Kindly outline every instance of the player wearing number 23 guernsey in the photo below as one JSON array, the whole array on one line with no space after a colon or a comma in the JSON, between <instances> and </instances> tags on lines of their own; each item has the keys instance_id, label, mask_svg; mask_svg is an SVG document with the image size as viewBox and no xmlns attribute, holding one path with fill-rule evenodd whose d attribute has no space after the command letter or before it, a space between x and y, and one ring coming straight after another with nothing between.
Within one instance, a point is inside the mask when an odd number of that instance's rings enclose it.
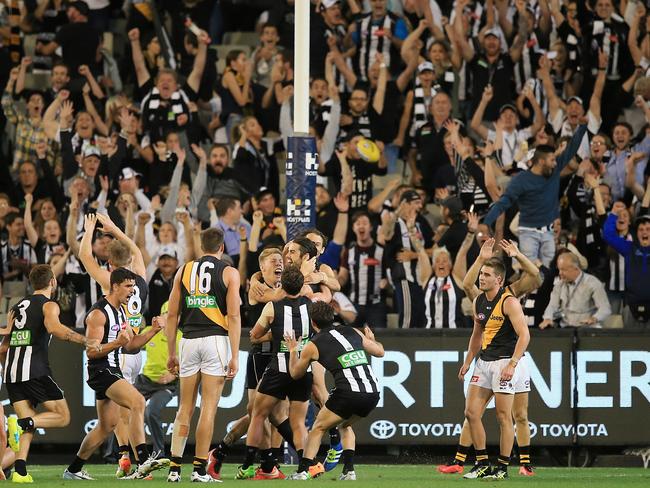
<instances>
[{"instance_id":1,"label":"player wearing number 23 guernsey","mask_svg":"<svg viewBox=\"0 0 650 488\"><path fill-rule=\"evenodd\" d=\"M226 378L232 379L237 371L241 328L239 287L240 280L238 271L221 260L224 249L224 235L220 229L210 228L201 233L201 249L203 254L199 259L188 262L177 271L170 296L168 320L166 331L169 342L168 368L180 377L180 402L173 429L171 448L172 455L168 482L180 482L182 456L189 432L189 426L200 384L201 386L201 407L196 432L194 467L190 480L194 482L208 482L213 479L205 472L217 407ZM178 347L177 359L175 342L177 329L181 329L182 335Z\"/></svg>"}]
</instances>

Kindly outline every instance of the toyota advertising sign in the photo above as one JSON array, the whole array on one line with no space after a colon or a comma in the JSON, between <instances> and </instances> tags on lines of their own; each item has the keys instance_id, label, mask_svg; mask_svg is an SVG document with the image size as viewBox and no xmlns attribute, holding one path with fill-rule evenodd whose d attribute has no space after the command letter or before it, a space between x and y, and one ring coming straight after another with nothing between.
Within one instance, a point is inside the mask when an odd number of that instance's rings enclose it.
<instances>
[{"instance_id":1,"label":"toyota advertising sign","mask_svg":"<svg viewBox=\"0 0 650 488\"><path fill-rule=\"evenodd\" d=\"M650 406L650 335L641 331L582 331L574 336L573 331L534 331L526 358L531 377L529 418L534 445L623 445L628 446L646 444L650 436L650 424L645 420ZM471 376L471 369L462 383L456 377L464 359L470 330L389 330L378 332L377 337L384 345L387 354L382 358L372 358L372 365L381 387L381 398L378 406L370 416L354 426L358 444L422 445L426 444L455 445L462 427L465 395ZM41 431L35 442L77 444L95 422L94 394L85 384L84 356L75 345L54 340L51 347L50 360L55 378L64 391L70 407L72 420L68 428ZM215 441L223 436L229 423L243 415L246 407L245 368L248 352L242 351L240 355L241 370L233 382L228 382L219 405L215 428ZM498 431L493 405L489 405L484 417L489 443L498 443ZM177 403L173 398L163 413L163 429L170 437ZM248 347L244 338L242 348Z\"/></svg>"}]
</instances>

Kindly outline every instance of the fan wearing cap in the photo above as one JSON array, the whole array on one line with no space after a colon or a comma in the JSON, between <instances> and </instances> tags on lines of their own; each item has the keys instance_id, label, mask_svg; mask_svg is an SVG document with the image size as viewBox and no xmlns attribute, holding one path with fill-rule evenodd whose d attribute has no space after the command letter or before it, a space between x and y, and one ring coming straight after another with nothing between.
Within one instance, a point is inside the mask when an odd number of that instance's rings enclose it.
<instances>
[{"instance_id":1,"label":"fan wearing cap","mask_svg":"<svg viewBox=\"0 0 650 488\"><path fill-rule=\"evenodd\" d=\"M411 151L414 152L415 146L415 139L413 139L417 130L427 122L431 103L433 96L438 92L433 88L434 76L434 69L432 63L425 61L419 64L417 70L417 77L414 88L407 93L401 118L398 134L395 142L399 147L404 144L407 128L412 141L412 146ZM415 157L415 153L411 156Z\"/></svg>"},{"instance_id":2,"label":"fan wearing cap","mask_svg":"<svg viewBox=\"0 0 650 488\"><path fill-rule=\"evenodd\" d=\"M87 21L90 11L87 2L78 0L68 3L66 11L67 16L70 23L62 26L58 31L55 38L47 44L36 42L36 54L52 55L61 46L63 60L68 67L72 77L82 77L77 73L80 65L94 65L96 53L100 42L101 33Z\"/></svg>"},{"instance_id":3,"label":"fan wearing cap","mask_svg":"<svg viewBox=\"0 0 650 488\"><path fill-rule=\"evenodd\" d=\"M391 281L395 290L395 294L399 316L399 328L406 328L424 327L426 323L424 297L423 291L417 279L417 260L418 250L410 237L411 233L417 234L418 240L423 240L425 249L430 248L433 244L431 232L426 222L419 221L418 212L423 204L420 196L417 191L408 189L401 193L399 206L394 214L383 219L381 231L378 239L379 243L384 243L384 258L389 268Z\"/></svg>"},{"instance_id":4,"label":"fan wearing cap","mask_svg":"<svg viewBox=\"0 0 650 488\"><path fill-rule=\"evenodd\" d=\"M535 135L544 125L544 115L538 102L530 88L526 87L523 91L523 95L533 107L535 115L533 124L527 128L517 129L519 122L519 117L517 109L512 103L503 104L499 109L499 116L496 122L502 129L500 158L503 167L507 169L516 164L519 158L523 158L526 154L521 154L522 147L527 147L527 141ZM495 88L491 85L487 85L484 90L479 104L472 118L470 126L483 139L495 141L497 137L496 130L487 128L483 123L483 117L487 106L493 98Z\"/></svg>"},{"instance_id":5,"label":"fan wearing cap","mask_svg":"<svg viewBox=\"0 0 650 488\"><path fill-rule=\"evenodd\" d=\"M317 79L323 79L325 74L325 60L328 53L332 51L330 45L335 46L338 51L342 53L346 53L346 47L344 41L347 35L346 22L342 14L340 0L322 0L317 7L317 12L310 15L310 73L312 80ZM336 75L337 80L342 75L338 72ZM356 14L361 11L354 5L357 10Z\"/></svg>"},{"instance_id":6,"label":"fan wearing cap","mask_svg":"<svg viewBox=\"0 0 650 488\"><path fill-rule=\"evenodd\" d=\"M599 69L590 98L588 110L585 115L584 102L578 95L571 96L563 102L558 96L554 89L549 91L554 85L553 79L550 72L552 63L544 56L540 61L540 68L537 73L543 84L548 101L549 114L548 118L556 134L561 137L570 137L586 117L588 129L588 136L584 139L578 154L584 158L589 156L589 136L594 137L598 132L602 124L601 111L601 101L606 79L606 69L608 62L608 56L600 50L598 62Z\"/></svg>"},{"instance_id":7,"label":"fan wearing cap","mask_svg":"<svg viewBox=\"0 0 650 488\"><path fill-rule=\"evenodd\" d=\"M502 49L503 35L499 28L484 28L479 34L481 49L478 53L465 35L456 36L463 58L467 62L472 81L471 93L476 94L482 93L487 85L491 85L494 90L494 96L485 109L485 120L493 121L497 119L499 108L509 102L515 92L514 77L514 64L520 61L525 42L528 37L528 23L525 16L526 4L525 0L517 0L516 5L517 11L520 15L517 30L517 34L510 49L504 53ZM472 113L477 109L480 99L475 95L471 109ZM461 2L457 2L457 8L460 9ZM458 15L462 15L462 12L458 11Z\"/></svg>"},{"instance_id":8,"label":"fan wearing cap","mask_svg":"<svg viewBox=\"0 0 650 488\"><path fill-rule=\"evenodd\" d=\"M631 242L618 234L617 229L618 216L612 212L608 216L603 229L603 237L606 242L625 258L625 306L623 310L623 320L625 328L650 328L650 276L650 215L646 213L637 217L634 223L636 228L634 238Z\"/></svg>"},{"instance_id":9,"label":"fan wearing cap","mask_svg":"<svg viewBox=\"0 0 650 488\"><path fill-rule=\"evenodd\" d=\"M376 144L357 133L348 134L349 139L345 142L343 150L337 153L324 165L319 165L318 175L333 177L337 193L341 190L343 179L342 164L348 164L353 176L353 188L350 197L350 211L362 210L366 208L373 195L373 175L384 176L387 172L387 162L383 154L383 143L378 140ZM372 161L369 157L374 153L375 158L379 151L379 159Z\"/></svg>"}]
</instances>

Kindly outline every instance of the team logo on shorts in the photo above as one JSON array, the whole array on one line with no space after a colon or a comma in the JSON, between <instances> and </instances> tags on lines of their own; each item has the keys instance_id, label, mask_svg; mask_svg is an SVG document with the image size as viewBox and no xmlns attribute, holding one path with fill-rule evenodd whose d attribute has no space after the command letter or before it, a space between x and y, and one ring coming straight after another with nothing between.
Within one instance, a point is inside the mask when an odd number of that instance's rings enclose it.
<instances>
[{"instance_id":1,"label":"team logo on shorts","mask_svg":"<svg viewBox=\"0 0 650 488\"><path fill-rule=\"evenodd\" d=\"M506 380L500 380L500 381L499 385L500 389L509 389L513 388L513 387L512 383Z\"/></svg>"},{"instance_id":2,"label":"team logo on shorts","mask_svg":"<svg viewBox=\"0 0 650 488\"><path fill-rule=\"evenodd\" d=\"M475 375L474 374L471 378L470 383L475 383L479 381L479 376Z\"/></svg>"}]
</instances>

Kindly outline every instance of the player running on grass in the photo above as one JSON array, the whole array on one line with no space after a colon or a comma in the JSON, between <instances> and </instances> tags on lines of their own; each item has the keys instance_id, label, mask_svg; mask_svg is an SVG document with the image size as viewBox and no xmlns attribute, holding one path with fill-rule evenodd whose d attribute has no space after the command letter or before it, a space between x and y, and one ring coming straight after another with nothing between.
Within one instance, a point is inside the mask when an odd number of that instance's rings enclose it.
<instances>
[{"instance_id":1,"label":"player running on grass","mask_svg":"<svg viewBox=\"0 0 650 488\"><path fill-rule=\"evenodd\" d=\"M82 468L88 459L113 431L119 420L119 406L130 409L128 438L134 443L139 464L137 469L127 478L140 479L147 477L151 472L169 465L169 459L157 459L157 454L150 455L145 441L144 422L145 399L123 376L120 367L121 349L131 350L139 350L161 329L163 322L155 316L152 326L147 332L135 336L128 322L123 306L127 304L134 291L136 283L136 274L125 268L118 268L111 273L109 293L92 307L85 318L86 334L87 340L101 340L99 351L88 350L88 377L87 384L95 391L98 420L97 424L84 438L75 459L63 473L63 478L70 480L90 480L94 479Z\"/></svg>"},{"instance_id":2,"label":"player running on grass","mask_svg":"<svg viewBox=\"0 0 650 488\"><path fill-rule=\"evenodd\" d=\"M533 476L534 472L530 460L530 430L528 422L528 400L530 389L530 376L527 366L525 354L518 364L518 380L515 384L515 395L513 405L513 416L516 426L516 433L519 450L520 467L519 474L526 476ZM541 285L542 279L539 269L521 252L513 241L501 240L499 245L509 257L517 260L523 273L522 277L507 287L515 297L522 297L536 289ZM493 257L495 239L488 239L481 248L480 254L467 272L463 282L463 288L469 299L473 301L481 292L476 285L476 281L483 264ZM444 474L463 473L467 455L472 444L472 438L468 422L465 419L454 459L444 465L438 466L437 470ZM470 243L474 240L473 234L468 231L468 236L463 244ZM479 220L470 214L470 223L475 218L475 225L468 227L476 229Z\"/></svg>"},{"instance_id":3,"label":"player running on grass","mask_svg":"<svg viewBox=\"0 0 650 488\"><path fill-rule=\"evenodd\" d=\"M334 376L335 387L325 404L321 409L309 434L304 452L297 471L289 477L293 480L306 480L321 475L324 471L323 465L314 460L320 446L322 437L329 429L339 426L343 448L342 458L344 465L340 480L356 480L353 461L355 445L355 438L351 426L354 422L369 415L379 402L379 390L377 380L369 363L367 354L381 358L384 354L384 347L374 339L374 333L366 326L363 333L352 327L334 327L334 309L321 301L310 306L310 318L316 334L301 350L302 338L295 339L295 331L288 331L284 339L290 352L289 368L292 378L298 380L304 375L312 362L317 361Z\"/></svg>"},{"instance_id":4,"label":"player running on grass","mask_svg":"<svg viewBox=\"0 0 650 488\"><path fill-rule=\"evenodd\" d=\"M18 417L17 423L14 417L8 424L11 447L18 447L14 471L11 478L11 482L24 483L33 483L32 475L28 474L26 461L34 431L38 428L59 428L67 426L70 420L69 408L62 391L53 379L49 365L48 350L52 335L63 340L77 343L96 351L100 348L98 339L89 339L71 330L60 322L58 304L52 300L52 295L58 284L50 265L41 264L34 267L29 274L30 285L35 290L33 294L25 297L10 310L7 334L3 339L4 378L10 401ZM36 408L41 403L45 411L37 413ZM19 447L14 444L19 436Z\"/></svg>"}]
</instances>

